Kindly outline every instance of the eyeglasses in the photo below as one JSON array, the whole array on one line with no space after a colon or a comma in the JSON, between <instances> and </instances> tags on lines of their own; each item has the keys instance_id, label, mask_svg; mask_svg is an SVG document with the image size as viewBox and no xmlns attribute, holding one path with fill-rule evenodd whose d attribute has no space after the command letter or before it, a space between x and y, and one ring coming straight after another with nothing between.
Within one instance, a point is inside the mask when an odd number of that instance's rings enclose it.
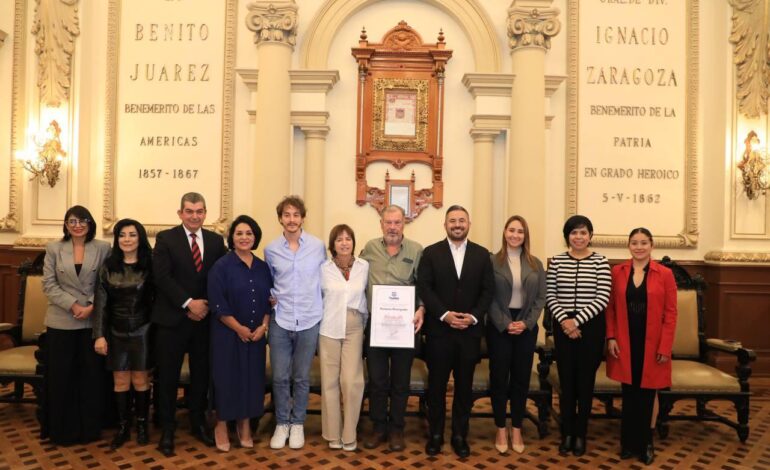
<instances>
[{"instance_id":1,"label":"eyeglasses","mask_svg":"<svg viewBox=\"0 0 770 470\"><path fill-rule=\"evenodd\" d=\"M73 219L68 219L66 222L68 226L72 227L79 226L87 226L90 224L91 220L87 218L82 219L72 218Z\"/></svg>"}]
</instances>

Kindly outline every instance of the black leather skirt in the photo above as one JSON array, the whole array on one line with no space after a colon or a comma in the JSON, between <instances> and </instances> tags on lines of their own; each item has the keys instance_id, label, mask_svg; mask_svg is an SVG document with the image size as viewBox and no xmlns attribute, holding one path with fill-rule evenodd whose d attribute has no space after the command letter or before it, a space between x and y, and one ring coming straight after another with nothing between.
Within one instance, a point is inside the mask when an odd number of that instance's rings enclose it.
<instances>
[{"instance_id":1,"label":"black leather skirt","mask_svg":"<svg viewBox=\"0 0 770 470\"><path fill-rule=\"evenodd\" d=\"M108 370L117 371L144 371L149 370L155 365L152 364L151 343L150 336L151 324L148 323L129 333L118 331L112 328L108 342L108 351L106 365Z\"/></svg>"}]
</instances>

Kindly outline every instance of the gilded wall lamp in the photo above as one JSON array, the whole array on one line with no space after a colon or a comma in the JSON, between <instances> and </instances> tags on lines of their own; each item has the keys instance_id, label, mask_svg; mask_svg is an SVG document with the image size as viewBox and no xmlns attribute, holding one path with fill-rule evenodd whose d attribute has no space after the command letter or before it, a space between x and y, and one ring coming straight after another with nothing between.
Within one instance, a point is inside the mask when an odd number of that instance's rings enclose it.
<instances>
[{"instance_id":1,"label":"gilded wall lamp","mask_svg":"<svg viewBox=\"0 0 770 470\"><path fill-rule=\"evenodd\" d=\"M34 136L31 140L34 147L18 153L17 158L22 164L23 168L32 174L30 181L38 178L41 185L48 184L52 189L60 179L59 173L62 163L67 154L62 148L60 138L61 130L57 122L53 119L45 132Z\"/></svg>"},{"instance_id":2,"label":"gilded wall lamp","mask_svg":"<svg viewBox=\"0 0 770 470\"><path fill-rule=\"evenodd\" d=\"M747 196L750 200L754 200L765 194L770 187L770 181L768 181L768 158L767 153L764 149L760 147L760 141L757 134L751 130L744 141L745 147L741 161L736 165L742 171L742 180L743 188Z\"/></svg>"}]
</instances>

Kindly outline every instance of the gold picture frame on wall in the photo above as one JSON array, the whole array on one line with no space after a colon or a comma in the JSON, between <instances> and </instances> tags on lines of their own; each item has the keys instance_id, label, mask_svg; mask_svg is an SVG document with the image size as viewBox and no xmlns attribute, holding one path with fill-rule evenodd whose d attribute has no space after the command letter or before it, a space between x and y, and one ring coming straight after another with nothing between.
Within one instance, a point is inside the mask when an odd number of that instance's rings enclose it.
<instances>
[{"instance_id":1,"label":"gold picture frame on wall","mask_svg":"<svg viewBox=\"0 0 770 470\"><path fill-rule=\"evenodd\" d=\"M373 127L373 148L380 151L396 151L425 152L427 146L426 142L428 130L428 94L429 84L428 80L382 78L374 80Z\"/></svg>"}]
</instances>

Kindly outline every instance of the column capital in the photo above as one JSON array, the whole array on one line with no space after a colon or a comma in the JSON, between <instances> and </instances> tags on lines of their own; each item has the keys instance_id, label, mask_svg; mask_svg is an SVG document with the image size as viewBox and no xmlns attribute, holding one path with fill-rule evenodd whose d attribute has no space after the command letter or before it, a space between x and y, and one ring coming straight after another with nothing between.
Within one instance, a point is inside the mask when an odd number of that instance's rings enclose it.
<instances>
[{"instance_id":1,"label":"column capital","mask_svg":"<svg viewBox=\"0 0 770 470\"><path fill-rule=\"evenodd\" d=\"M502 131L502 129L492 129L486 128L472 127L469 132L474 142L493 142Z\"/></svg>"},{"instance_id":2,"label":"column capital","mask_svg":"<svg viewBox=\"0 0 770 470\"><path fill-rule=\"evenodd\" d=\"M560 32L561 26L558 16L560 12L558 8L550 8L550 0L528 0L520 1L514 0L508 10L507 30L511 52L523 47L538 47L548 51L551 45L551 38L555 36Z\"/></svg>"},{"instance_id":3,"label":"column capital","mask_svg":"<svg viewBox=\"0 0 770 470\"><path fill-rule=\"evenodd\" d=\"M296 37L298 18L298 7L294 1L255 1L247 6L249 12L246 17L246 24L249 30L255 32L254 41L258 46L264 43L281 43L293 48L296 43Z\"/></svg>"},{"instance_id":4,"label":"column capital","mask_svg":"<svg viewBox=\"0 0 770 470\"><path fill-rule=\"evenodd\" d=\"M317 126L310 125L306 126L300 126L301 131L304 133L306 139L316 139L325 140L330 130L330 126Z\"/></svg>"}]
</instances>

